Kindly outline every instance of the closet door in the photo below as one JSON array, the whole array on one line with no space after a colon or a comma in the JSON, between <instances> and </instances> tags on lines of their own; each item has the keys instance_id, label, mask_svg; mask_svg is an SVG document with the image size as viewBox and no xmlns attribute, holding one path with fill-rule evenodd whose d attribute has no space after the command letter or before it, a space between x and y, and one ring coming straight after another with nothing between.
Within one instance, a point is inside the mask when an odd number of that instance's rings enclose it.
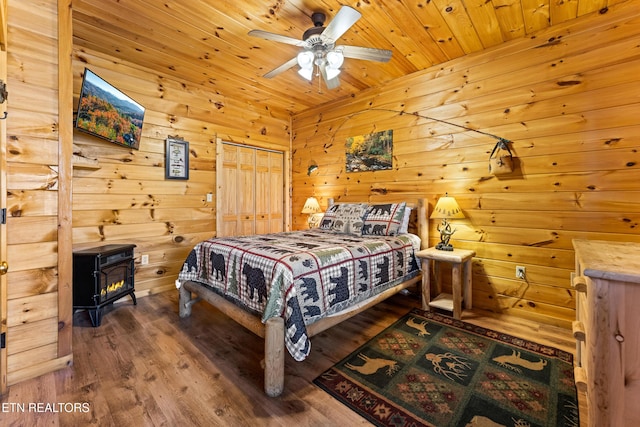
<instances>
[{"instance_id":1,"label":"closet door","mask_svg":"<svg viewBox=\"0 0 640 427\"><path fill-rule=\"evenodd\" d=\"M255 149L238 146L238 156L237 179L238 183L236 197L238 212L237 218L239 235L247 235L256 234L255 221L256 183L255 179L256 165L256 154Z\"/></svg>"},{"instance_id":2,"label":"closet door","mask_svg":"<svg viewBox=\"0 0 640 427\"><path fill-rule=\"evenodd\" d=\"M263 234L283 231L284 227L283 202L283 178L284 174L283 167L283 153L260 150L256 150L256 205L255 214L256 234Z\"/></svg>"},{"instance_id":3,"label":"closet door","mask_svg":"<svg viewBox=\"0 0 640 427\"><path fill-rule=\"evenodd\" d=\"M242 235L261 234L284 231L284 153L265 150L229 143L218 142L217 178L217 237Z\"/></svg>"},{"instance_id":4,"label":"closet door","mask_svg":"<svg viewBox=\"0 0 640 427\"><path fill-rule=\"evenodd\" d=\"M236 199L237 189L237 179L238 157L239 155L237 146L219 143L217 145L217 169L216 174L217 188L216 192L217 196L217 210L216 214L217 218L217 237L238 235L238 211Z\"/></svg>"},{"instance_id":5,"label":"closet door","mask_svg":"<svg viewBox=\"0 0 640 427\"><path fill-rule=\"evenodd\" d=\"M284 212L284 196L285 192L284 179L285 175L284 166L284 153L280 152L271 152L269 158L270 170L269 179L270 193L269 232L271 233L284 231L284 225L285 221Z\"/></svg>"}]
</instances>

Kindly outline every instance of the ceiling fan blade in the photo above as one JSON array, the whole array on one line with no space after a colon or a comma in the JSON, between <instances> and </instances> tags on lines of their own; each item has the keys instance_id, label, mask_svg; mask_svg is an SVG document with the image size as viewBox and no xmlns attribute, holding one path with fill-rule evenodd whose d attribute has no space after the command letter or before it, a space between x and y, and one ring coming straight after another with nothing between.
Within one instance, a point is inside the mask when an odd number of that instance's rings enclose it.
<instances>
[{"instance_id":1,"label":"ceiling fan blade","mask_svg":"<svg viewBox=\"0 0 640 427\"><path fill-rule=\"evenodd\" d=\"M301 40L295 39L290 37L272 33L261 30L252 30L248 32L248 35L278 42L283 43L289 44L301 47L305 46L305 42Z\"/></svg>"},{"instance_id":2,"label":"ceiling fan blade","mask_svg":"<svg viewBox=\"0 0 640 427\"><path fill-rule=\"evenodd\" d=\"M264 75L263 77L268 78L272 78L289 69L293 67L297 64L297 57L294 57L285 63L269 72Z\"/></svg>"},{"instance_id":3,"label":"ceiling fan blade","mask_svg":"<svg viewBox=\"0 0 640 427\"><path fill-rule=\"evenodd\" d=\"M340 82L337 76L331 79L328 79L326 71L326 64L322 64L319 68L320 68L320 72L326 85L329 90L334 89L340 86Z\"/></svg>"},{"instance_id":4,"label":"ceiling fan blade","mask_svg":"<svg viewBox=\"0 0 640 427\"><path fill-rule=\"evenodd\" d=\"M392 51L388 50L355 46L343 45L342 46L338 46L333 50L342 52L344 57L349 58L359 59L373 61L383 62L387 62L391 59L392 55Z\"/></svg>"},{"instance_id":5,"label":"ceiling fan blade","mask_svg":"<svg viewBox=\"0 0 640 427\"><path fill-rule=\"evenodd\" d=\"M340 38L352 25L360 19L361 13L354 9L348 6L343 6L323 31L321 35L322 38L331 41L329 42L334 42Z\"/></svg>"}]
</instances>

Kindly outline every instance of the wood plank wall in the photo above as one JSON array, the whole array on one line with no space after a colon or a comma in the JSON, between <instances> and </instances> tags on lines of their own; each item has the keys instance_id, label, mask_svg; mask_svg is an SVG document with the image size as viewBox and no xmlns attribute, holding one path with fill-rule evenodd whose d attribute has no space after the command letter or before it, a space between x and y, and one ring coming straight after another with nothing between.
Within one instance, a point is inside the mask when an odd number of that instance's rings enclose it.
<instances>
[{"instance_id":1,"label":"wood plank wall","mask_svg":"<svg viewBox=\"0 0 640 427\"><path fill-rule=\"evenodd\" d=\"M59 159L58 68L58 2L54 0L42 1L8 1L8 25L7 86L9 94L7 105L8 116L6 120L7 130L7 240L9 272L7 276L7 384L11 384L63 366L71 360L70 348L66 344L67 330L70 334L70 313L58 312L59 261L58 254ZM64 338L60 349L59 332Z\"/></svg>"},{"instance_id":2,"label":"wood plank wall","mask_svg":"<svg viewBox=\"0 0 640 427\"><path fill-rule=\"evenodd\" d=\"M73 86L73 106L75 110L85 65L147 107L140 151L131 150L73 131L74 152L79 157L95 161L97 168L74 167L72 180L60 181L65 175L59 169L59 152L69 154L59 141L59 119L72 117L68 111L59 112L58 93L59 86L58 45L58 0L10 0L8 13L9 35L8 70L7 171L7 240L10 271L7 275L8 293L7 369L9 385L58 368L71 361L71 354L60 357L58 346L71 346L60 335L59 321L72 305L68 298L59 301L60 265L69 266L72 253L58 244L60 226L71 220L73 248L95 247L104 244L130 242L136 244L136 290L140 296L173 288L180 267L193 243L216 234L215 205L206 201L206 194L211 193L215 201L215 138L271 149L288 150L290 145L288 114L235 101L233 94L211 93L167 77L160 72L131 66L115 57L106 57L87 51L73 50L72 74L60 76L60 81ZM187 182L164 180L164 140L169 135L181 137L190 142L190 178ZM59 213L58 189L71 186L72 198L65 199L73 211ZM149 254L149 265L140 266L140 253Z\"/></svg>"},{"instance_id":3,"label":"wood plank wall","mask_svg":"<svg viewBox=\"0 0 640 427\"><path fill-rule=\"evenodd\" d=\"M580 238L640 242L640 204L639 169L640 123L639 76L640 3L629 2L542 32L537 37L514 41L479 54L475 54L420 72L344 101L318 107L293 116L294 135L292 165L294 228L304 228L306 217L299 213L307 196L316 195L324 208L330 196L340 200L414 199L427 196L432 206L445 192L456 198L467 217L454 223L457 230L452 241L456 247L475 250L477 255L473 263L473 307L512 314L568 328L575 314L574 293L570 287L570 274L575 265L571 239ZM393 128L393 171L345 173L345 138ZM511 175L499 178L488 174L488 159L496 139L436 121L398 112L419 114L486 132L513 141L516 169ZM430 246L439 241L435 221L431 221ZM526 280L515 279L515 266L526 266ZM320 168L308 176L308 165L315 162Z\"/></svg>"},{"instance_id":4,"label":"wood plank wall","mask_svg":"<svg viewBox=\"0 0 640 427\"><path fill-rule=\"evenodd\" d=\"M108 57L86 50L75 50L74 55L74 97L77 101L85 66L147 108L139 151L127 149L76 131L74 137L77 154L85 158L97 160L98 169L80 167L74 168L73 189L73 240L75 249L115 243L132 243L136 245L136 294L140 296L172 289L178 273L189 251L197 242L215 235L216 165L216 136L228 141L272 149L289 150L289 116L286 112L265 114L257 107L248 106L228 96L206 92L200 88L167 77L156 71L135 67L115 57ZM165 141L168 136L177 136L189 142L189 180L165 180ZM140 265L140 254L149 254L149 265ZM207 202L209 192L213 201Z\"/></svg>"}]
</instances>

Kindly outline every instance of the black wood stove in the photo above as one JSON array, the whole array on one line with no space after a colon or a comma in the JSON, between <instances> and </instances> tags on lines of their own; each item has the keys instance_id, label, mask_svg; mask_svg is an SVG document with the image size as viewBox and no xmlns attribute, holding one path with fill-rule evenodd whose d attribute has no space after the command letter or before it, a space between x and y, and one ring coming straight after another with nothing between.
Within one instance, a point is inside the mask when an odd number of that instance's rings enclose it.
<instances>
[{"instance_id":1,"label":"black wood stove","mask_svg":"<svg viewBox=\"0 0 640 427\"><path fill-rule=\"evenodd\" d=\"M103 307L127 295L131 296L134 305L136 305L136 298L134 292L134 251L135 245L131 244L123 245L112 244L73 252L73 310L88 309L92 325L96 327L101 325Z\"/></svg>"}]
</instances>

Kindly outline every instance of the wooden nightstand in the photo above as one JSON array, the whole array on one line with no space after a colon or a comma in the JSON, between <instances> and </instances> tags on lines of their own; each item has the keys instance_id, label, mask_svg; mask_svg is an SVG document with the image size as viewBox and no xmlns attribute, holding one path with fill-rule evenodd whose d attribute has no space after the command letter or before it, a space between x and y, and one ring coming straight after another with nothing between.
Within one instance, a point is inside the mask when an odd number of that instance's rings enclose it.
<instances>
[{"instance_id":1,"label":"wooden nightstand","mask_svg":"<svg viewBox=\"0 0 640 427\"><path fill-rule=\"evenodd\" d=\"M422 269L422 305L424 310L429 310L429 307L438 308L452 312L454 318L460 319L462 310L462 302L464 299L464 305L466 309L472 308L472 282L471 261L473 256L475 256L475 252L470 250L458 249L451 251L443 251L432 247L418 252L416 256L421 259ZM452 264L452 294L445 293L441 293L441 284L440 263L445 262ZM431 302L431 286L430 267L431 261L433 261L436 286L438 296Z\"/></svg>"}]
</instances>

